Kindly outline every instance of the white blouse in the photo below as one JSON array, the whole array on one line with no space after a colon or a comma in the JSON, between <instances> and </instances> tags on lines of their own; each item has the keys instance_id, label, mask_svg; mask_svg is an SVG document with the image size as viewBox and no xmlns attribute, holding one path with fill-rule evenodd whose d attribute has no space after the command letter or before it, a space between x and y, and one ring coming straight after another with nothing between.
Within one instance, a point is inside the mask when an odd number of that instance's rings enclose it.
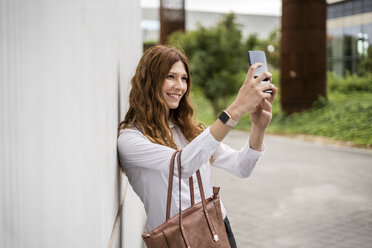
<instances>
[{"instance_id":1,"label":"white blouse","mask_svg":"<svg viewBox=\"0 0 372 248\"><path fill-rule=\"evenodd\" d=\"M118 150L120 162L124 169L131 185L144 204L145 210L147 214L147 231L151 231L165 221L170 159L175 150L169 147L153 143L144 136L139 130L127 128L121 131L118 140ZM250 149L248 140L241 150L237 151L225 144L216 140L210 132L209 127L205 130L191 142L188 143L179 128L170 123L170 126L173 132L173 138L178 148L183 150L181 156L181 193L182 210L190 207L191 203L188 177L192 175L194 184L195 204L201 201L195 170L200 170L206 199L211 197L213 193L212 189L213 185L209 159L213 158L213 166L223 169L239 177L248 177L263 153ZM172 193L173 195L171 203L171 217L177 214L179 206L178 199L178 178L177 167L175 167ZM226 211L221 201L222 214L225 219Z\"/></svg>"}]
</instances>

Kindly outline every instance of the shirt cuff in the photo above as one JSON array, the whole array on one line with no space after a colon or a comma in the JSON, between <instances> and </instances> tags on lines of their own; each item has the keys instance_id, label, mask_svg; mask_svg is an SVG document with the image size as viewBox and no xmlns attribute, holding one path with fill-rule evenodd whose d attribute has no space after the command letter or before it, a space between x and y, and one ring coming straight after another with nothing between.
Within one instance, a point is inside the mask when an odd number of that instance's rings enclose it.
<instances>
[{"instance_id":1,"label":"shirt cuff","mask_svg":"<svg viewBox=\"0 0 372 248\"><path fill-rule=\"evenodd\" d=\"M251 148L249 144L249 139L245 144L241 151L241 152L247 154L251 154L249 155L253 158L256 157L257 159L261 157L263 155L264 155L266 148L265 143L263 143L262 147L262 151L258 151Z\"/></svg>"}]
</instances>

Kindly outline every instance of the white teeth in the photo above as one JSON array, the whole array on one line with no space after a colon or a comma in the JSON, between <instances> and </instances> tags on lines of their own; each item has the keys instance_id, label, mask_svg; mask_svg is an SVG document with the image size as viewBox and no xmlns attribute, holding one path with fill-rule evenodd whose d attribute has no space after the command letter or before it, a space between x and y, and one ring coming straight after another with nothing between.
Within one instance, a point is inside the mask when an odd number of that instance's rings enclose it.
<instances>
[{"instance_id":1,"label":"white teeth","mask_svg":"<svg viewBox=\"0 0 372 248\"><path fill-rule=\"evenodd\" d=\"M174 94L167 94L170 96L174 98L175 98L179 99L180 97L180 95Z\"/></svg>"}]
</instances>

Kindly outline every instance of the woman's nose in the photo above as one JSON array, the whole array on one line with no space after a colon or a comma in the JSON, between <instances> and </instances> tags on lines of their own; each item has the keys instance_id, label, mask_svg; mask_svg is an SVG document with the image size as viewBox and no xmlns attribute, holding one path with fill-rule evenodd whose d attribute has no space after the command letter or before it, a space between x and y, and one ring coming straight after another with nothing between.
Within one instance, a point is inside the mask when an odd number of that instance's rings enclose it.
<instances>
[{"instance_id":1,"label":"woman's nose","mask_svg":"<svg viewBox=\"0 0 372 248\"><path fill-rule=\"evenodd\" d=\"M176 87L178 89L182 89L184 84L183 85L183 81L182 78L180 78L176 80L175 88Z\"/></svg>"}]
</instances>

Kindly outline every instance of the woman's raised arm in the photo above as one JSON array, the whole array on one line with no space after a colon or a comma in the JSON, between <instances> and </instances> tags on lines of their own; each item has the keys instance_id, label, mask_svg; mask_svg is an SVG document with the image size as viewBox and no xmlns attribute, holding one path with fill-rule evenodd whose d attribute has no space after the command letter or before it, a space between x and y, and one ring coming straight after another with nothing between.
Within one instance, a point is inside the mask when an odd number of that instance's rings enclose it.
<instances>
[{"instance_id":1,"label":"woman's raised arm","mask_svg":"<svg viewBox=\"0 0 372 248\"><path fill-rule=\"evenodd\" d=\"M244 82L239 91L235 100L226 110L233 120L238 121L244 114L249 113L253 114L256 122L252 122L252 127L253 135L251 145L253 149L261 150L263 135L270 120L263 122L261 118L267 118L267 115L259 115L264 109L266 112L268 107L265 99L268 99L270 114L271 112L271 104L275 98L277 90L273 84L261 84L262 80L268 77L271 82L272 76L269 72L265 72L256 78L254 78L254 70L262 65L260 63L256 63L249 68ZM221 141L228 133L232 128L221 121L218 118L210 127L211 134L215 137L216 140ZM273 89L273 95L263 92L269 89ZM257 123L262 125L256 126ZM263 109L263 101L265 105Z\"/></svg>"}]
</instances>

